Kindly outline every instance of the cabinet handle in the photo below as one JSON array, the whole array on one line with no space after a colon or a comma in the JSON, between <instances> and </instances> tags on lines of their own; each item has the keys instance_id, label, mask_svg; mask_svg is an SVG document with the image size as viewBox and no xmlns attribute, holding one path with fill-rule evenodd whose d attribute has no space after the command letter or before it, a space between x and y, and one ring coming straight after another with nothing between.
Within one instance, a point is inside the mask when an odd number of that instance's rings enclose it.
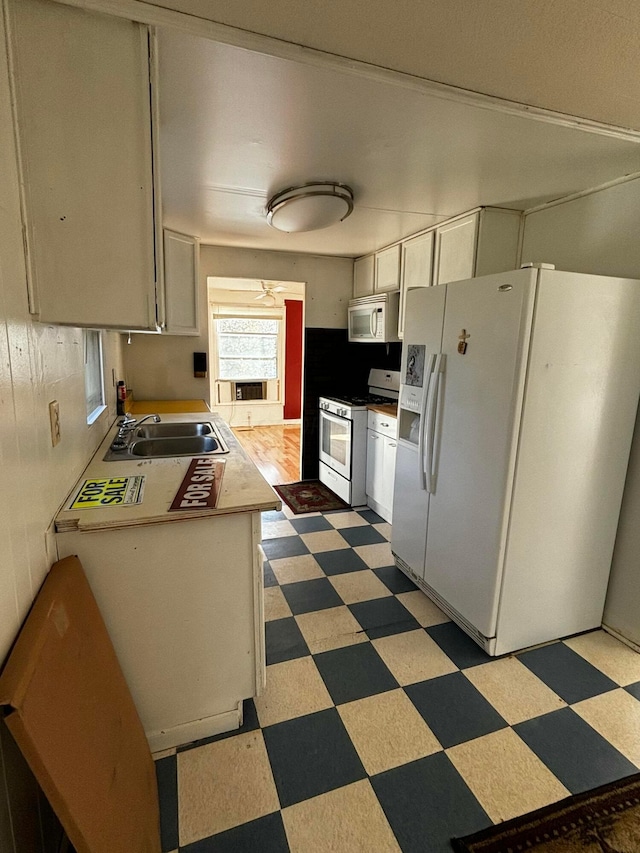
<instances>
[{"instance_id":1,"label":"cabinet handle","mask_svg":"<svg viewBox=\"0 0 640 853\"><path fill-rule=\"evenodd\" d=\"M381 423L381 426L384 427L389 427L389 423Z\"/></svg>"},{"instance_id":2,"label":"cabinet handle","mask_svg":"<svg viewBox=\"0 0 640 853\"><path fill-rule=\"evenodd\" d=\"M376 440L378 440L378 435L374 434L372 434L371 437L371 439Z\"/></svg>"},{"instance_id":3,"label":"cabinet handle","mask_svg":"<svg viewBox=\"0 0 640 853\"><path fill-rule=\"evenodd\" d=\"M394 442L392 443L390 443L389 446L394 448L398 445Z\"/></svg>"}]
</instances>

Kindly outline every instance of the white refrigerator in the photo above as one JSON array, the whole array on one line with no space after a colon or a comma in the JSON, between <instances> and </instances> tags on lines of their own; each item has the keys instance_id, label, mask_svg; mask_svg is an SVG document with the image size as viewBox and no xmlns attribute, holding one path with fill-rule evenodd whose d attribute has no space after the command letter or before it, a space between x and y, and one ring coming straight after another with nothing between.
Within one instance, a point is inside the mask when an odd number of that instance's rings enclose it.
<instances>
[{"instance_id":1,"label":"white refrigerator","mask_svg":"<svg viewBox=\"0 0 640 853\"><path fill-rule=\"evenodd\" d=\"M391 548L397 564L461 627L493 656L598 627L601 621L640 388L640 281L531 268L408 291L403 349Z\"/></svg>"}]
</instances>

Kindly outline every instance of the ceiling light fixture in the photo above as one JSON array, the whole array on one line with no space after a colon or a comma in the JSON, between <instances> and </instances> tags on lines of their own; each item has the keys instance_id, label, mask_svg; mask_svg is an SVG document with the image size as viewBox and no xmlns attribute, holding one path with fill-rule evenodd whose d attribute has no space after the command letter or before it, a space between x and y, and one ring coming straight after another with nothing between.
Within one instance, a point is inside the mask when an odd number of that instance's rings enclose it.
<instances>
[{"instance_id":1,"label":"ceiling light fixture","mask_svg":"<svg viewBox=\"0 0 640 853\"><path fill-rule=\"evenodd\" d=\"M346 219L353 211L353 191L348 185L330 181L319 181L306 184L281 191L272 197L267 204L267 220L272 227L285 232L302 232L323 229Z\"/></svg>"}]
</instances>

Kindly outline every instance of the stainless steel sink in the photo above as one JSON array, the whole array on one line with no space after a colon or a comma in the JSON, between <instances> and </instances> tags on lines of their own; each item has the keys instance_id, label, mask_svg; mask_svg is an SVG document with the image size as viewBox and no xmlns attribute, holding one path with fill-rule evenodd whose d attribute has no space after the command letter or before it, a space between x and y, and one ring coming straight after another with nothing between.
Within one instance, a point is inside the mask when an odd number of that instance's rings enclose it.
<instances>
[{"instance_id":1,"label":"stainless steel sink","mask_svg":"<svg viewBox=\"0 0 640 853\"><path fill-rule=\"evenodd\" d=\"M194 436L206 436L214 434L214 429L210 423L190 423L172 423L146 424L135 429L133 433L135 438L168 438Z\"/></svg>"},{"instance_id":2,"label":"stainless steel sink","mask_svg":"<svg viewBox=\"0 0 640 853\"><path fill-rule=\"evenodd\" d=\"M117 436L104 457L104 461L118 461L135 458L163 458L227 453L229 449L214 424L206 422L196 423L169 423L147 424L135 428L121 439Z\"/></svg>"},{"instance_id":3,"label":"stainless steel sink","mask_svg":"<svg viewBox=\"0 0 640 853\"><path fill-rule=\"evenodd\" d=\"M164 457L217 453L225 452L216 438L210 436L194 435L169 438L152 438L135 440L129 445L128 453L134 456L159 458Z\"/></svg>"}]
</instances>

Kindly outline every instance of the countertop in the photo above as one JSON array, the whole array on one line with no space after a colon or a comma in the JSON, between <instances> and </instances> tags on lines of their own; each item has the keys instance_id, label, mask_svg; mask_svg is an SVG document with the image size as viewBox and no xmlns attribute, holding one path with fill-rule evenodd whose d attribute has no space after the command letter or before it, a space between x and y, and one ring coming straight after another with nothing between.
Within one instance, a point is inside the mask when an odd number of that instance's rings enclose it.
<instances>
[{"instance_id":1,"label":"countertop","mask_svg":"<svg viewBox=\"0 0 640 853\"><path fill-rule=\"evenodd\" d=\"M204 400L163 400L137 401L132 399L127 401L126 411L135 415L155 414L153 413L165 414L204 413L209 414L210 410Z\"/></svg>"},{"instance_id":2,"label":"countertop","mask_svg":"<svg viewBox=\"0 0 640 853\"><path fill-rule=\"evenodd\" d=\"M229 449L227 454L213 455L214 460L225 460L225 469L217 507L169 512L169 508L193 458L189 456L158 459L130 459L105 463L103 459L118 429L114 424L76 484L69 494L55 520L58 533L70 529L86 531L110 528L128 527L198 518L213 517L232 513L281 509L281 501L246 454L228 426L220 417L209 412L204 416L200 413L183 413L162 414L162 422L188 422L211 421L217 426ZM144 495L142 503L128 506L66 510L82 483L89 478L115 478L145 475Z\"/></svg>"},{"instance_id":3,"label":"countertop","mask_svg":"<svg viewBox=\"0 0 640 853\"><path fill-rule=\"evenodd\" d=\"M368 404L367 409L390 417L397 418L397 401L392 403L384 404Z\"/></svg>"}]
</instances>

